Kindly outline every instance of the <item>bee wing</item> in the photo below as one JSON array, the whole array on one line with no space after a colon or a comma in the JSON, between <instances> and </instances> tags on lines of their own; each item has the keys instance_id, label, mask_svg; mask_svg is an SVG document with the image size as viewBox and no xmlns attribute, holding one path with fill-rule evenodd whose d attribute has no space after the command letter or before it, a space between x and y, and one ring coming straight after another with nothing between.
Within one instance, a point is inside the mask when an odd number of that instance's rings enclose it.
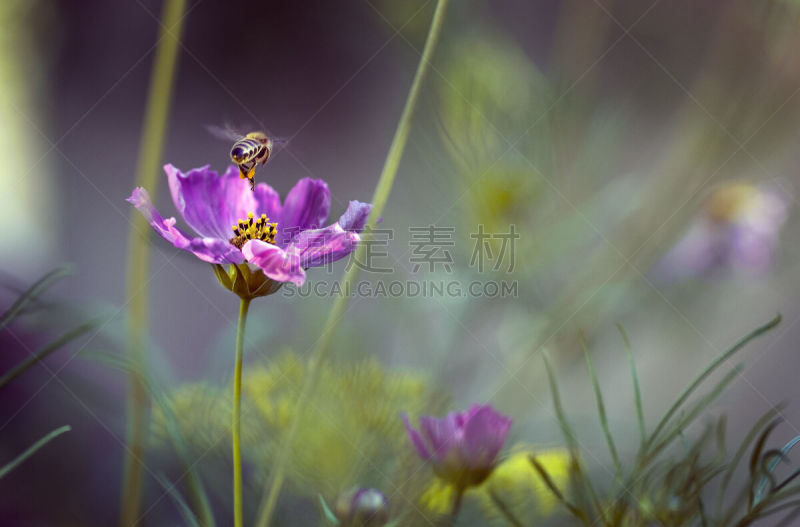
<instances>
[{"instance_id":1,"label":"bee wing","mask_svg":"<svg viewBox=\"0 0 800 527\"><path fill-rule=\"evenodd\" d=\"M221 127L213 125L206 125L205 127L208 132L215 137L222 140L231 141L237 141L243 138L244 134L239 133L231 127L227 125L225 127Z\"/></svg>"},{"instance_id":2,"label":"bee wing","mask_svg":"<svg viewBox=\"0 0 800 527\"><path fill-rule=\"evenodd\" d=\"M277 138L270 136L272 143L272 147L271 154L273 155L278 152L286 148L289 143L289 138Z\"/></svg>"}]
</instances>

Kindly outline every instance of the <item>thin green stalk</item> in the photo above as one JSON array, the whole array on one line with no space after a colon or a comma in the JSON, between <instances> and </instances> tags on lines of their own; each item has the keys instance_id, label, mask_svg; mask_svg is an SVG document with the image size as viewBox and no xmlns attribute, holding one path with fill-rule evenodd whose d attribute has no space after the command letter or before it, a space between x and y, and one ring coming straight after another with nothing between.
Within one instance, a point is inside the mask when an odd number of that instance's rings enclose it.
<instances>
[{"instance_id":1,"label":"thin green stalk","mask_svg":"<svg viewBox=\"0 0 800 527\"><path fill-rule=\"evenodd\" d=\"M135 366L129 375L127 406L128 417L120 521L122 527L133 527L139 516L142 492L142 460L144 452L148 399L140 374L143 368L148 329L149 227L144 217L137 214L133 218L129 232L127 270L126 295L130 303L127 315L128 351ZM163 22L152 71L137 167L136 186L148 188L155 200L156 178L159 170L170 103L186 0L167 0L164 4L162 15Z\"/></svg>"},{"instance_id":2,"label":"thin green stalk","mask_svg":"<svg viewBox=\"0 0 800 527\"><path fill-rule=\"evenodd\" d=\"M617 328L621 335L624 343L630 367L634 393L634 400L640 436L640 448L643 449L647 441L646 426L640 387L637 370L630 341L627 334L621 324L617 324Z\"/></svg>"},{"instance_id":3,"label":"thin green stalk","mask_svg":"<svg viewBox=\"0 0 800 527\"><path fill-rule=\"evenodd\" d=\"M592 527L592 523L582 510L567 499L563 493L557 486L542 464L536 459L535 455L531 455L528 459L548 489L556 498L564 506L577 518L586 526Z\"/></svg>"},{"instance_id":4,"label":"thin green stalk","mask_svg":"<svg viewBox=\"0 0 800 527\"><path fill-rule=\"evenodd\" d=\"M4 466L0 467L0 478L4 477L45 445L58 436L71 430L70 425L66 425L52 431L40 439L13 460Z\"/></svg>"},{"instance_id":5,"label":"thin green stalk","mask_svg":"<svg viewBox=\"0 0 800 527\"><path fill-rule=\"evenodd\" d=\"M780 323L782 316L778 314L774 319L759 327L743 338L716 359L705 369L698 375L695 379L683 392L664 415L649 438L645 450L651 446L656 440L662 431L677 411L690 396L707 377L722 364L752 340L772 329Z\"/></svg>"},{"instance_id":6,"label":"thin green stalk","mask_svg":"<svg viewBox=\"0 0 800 527\"><path fill-rule=\"evenodd\" d=\"M555 375L547 353L542 352L546 372L549 382L554 409L564 437L570 451L573 461L583 473L582 461L581 461L579 444L566 416L562 403ZM591 480L587 474L582 474L581 478L584 485L584 491L590 504L597 512L605 522L605 513L601 506Z\"/></svg>"},{"instance_id":7,"label":"thin green stalk","mask_svg":"<svg viewBox=\"0 0 800 527\"><path fill-rule=\"evenodd\" d=\"M776 420L776 416L780 415L782 406L776 406L771 408L761 416L754 426L750 429L733 456L727 464L717 497L715 509L715 516L718 518L722 516L722 510L724 501L729 487L738 466L740 462L744 457L747 450L763 430L774 428L781 420ZM740 504L746 496L742 496L736 499L733 503ZM721 525L726 525L726 523L718 523Z\"/></svg>"},{"instance_id":8,"label":"thin green stalk","mask_svg":"<svg viewBox=\"0 0 800 527\"><path fill-rule=\"evenodd\" d=\"M201 527L201 525L194 513L178 490L174 484L167 479L165 475L160 473L155 477L168 495L172 498L182 517L190 527Z\"/></svg>"},{"instance_id":9,"label":"thin green stalk","mask_svg":"<svg viewBox=\"0 0 800 527\"><path fill-rule=\"evenodd\" d=\"M20 296L8 310L0 316L0 332L22 312L25 307L32 301L36 299L40 293L46 289L56 281L70 274L72 271L69 266L63 266L50 272L45 275L26 290Z\"/></svg>"},{"instance_id":10,"label":"thin green stalk","mask_svg":"<svg viewBox=\"0 0 800 527\"><path fill-rule=\"evenodd\" d=\"M259 509L257 527L268 527L275 510L283 482L290 450L298 431L299 423L309 402L323 363L329 351L333 335L340 320L344 313L348 298L344 295L336 298L311 357L309 371L303 384L297 401L296 410L287 434L281 445L272 476ZM409 135L412 118L426 74L436 46L443 22L448 0L438 0L437 5L418 67L406 102L372 199L373 206L365 228L365 235L368 236L382 213L391 190ZM359 266L353 265L343 276L343 288L347 291L355 280L359 271ZM362 242L356 250L355 261L363 261L367 245Z\"/></svg>"},{"instance_id":11,"label":"thin green stalk","mask_svg":"<svg viewBox=\"0 0 800 527\"><path fill-rule=\"evenodd\" d=\"M493 490L489 490L489 495L497 510L501 513L508 523L515 527L524 527L523 523L515 516L509 507Z\"/></svg>"},{"instance_id":12,"label":"thin green stalk","mask_svg":"<svg viewBox=\"0 0 800 527\"><path fill-rule=\"evenodd\" d=\"M0 378L0 388L23 373L55 351L59 349L73 340L87 333L96 327L102 319L95 319L82 324L35 352L27 359L10 370Z\"/></svg>"},{"instance_id":13,"label":"thin green stalk","mask_svg":"<svg viewBox=\"0 0 800 527\"><path fill-rule=\"evenodd\" d=\"M243 527L242 479L241 444L240 430L241 424L241 392L244 337L246 322L250 299L244 298L241 299L237 329L235 359L232 426L233 475L234 527Z\"/></svg>"},{"instance_id":14,"label":"thin green stalk","mask_svg":"<svg viewBox=\"0 0 800 527\"><path fill-rule=\"evenodd\" d=\"M460 511L463 499L464 489L458 488L456 494L448 521L448 527L455 527Z\"/></svg>"},{"instance_id":15,"label":"thin green stalk","mask_svg":"<svg viewBox=\"0 0 800 527\"><path fill-rule=\"evenodd\" d=\"M590 355L590 353L583 337L581 337L581 343L584 353L588 372L594 389L599 419L609 450L615 469L615 478L618 480L622 478L622 465L618 453L609 425L601 389Z\"/></svg>"}]
</instances>

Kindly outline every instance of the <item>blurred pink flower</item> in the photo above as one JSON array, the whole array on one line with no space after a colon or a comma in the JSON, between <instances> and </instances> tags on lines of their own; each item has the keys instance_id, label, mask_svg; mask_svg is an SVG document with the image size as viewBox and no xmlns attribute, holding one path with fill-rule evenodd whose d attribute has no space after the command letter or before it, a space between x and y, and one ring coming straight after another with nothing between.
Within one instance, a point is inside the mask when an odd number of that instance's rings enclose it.
<instances>
[{"instance_id":1,"label":"blurred pink flower","mask_svg":"<svg viewBox=\"0 0 800 527\"><path fill-rule=\"evenodd\" d=\"M474 405L465 413L450 413L442 419L425 416L420 418L420 430L411 427L408 416L403 417L410 440L421 457L432 464L434 472L440 477L461 490L480 484L489 476L494 468L497 457L504 444L513 420L497 412L489 405Z\"/></svg>"}]
</instances>

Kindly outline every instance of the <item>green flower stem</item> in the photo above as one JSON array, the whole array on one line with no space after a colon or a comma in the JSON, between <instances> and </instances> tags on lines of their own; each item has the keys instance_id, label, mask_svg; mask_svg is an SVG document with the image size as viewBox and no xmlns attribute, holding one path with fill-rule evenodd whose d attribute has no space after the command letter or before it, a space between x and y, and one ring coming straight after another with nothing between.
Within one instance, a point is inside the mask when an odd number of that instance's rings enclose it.
<instances>
[{"instance_id":1,"label":"green flower stem","mask_svg":"<svg viewBox=\"0 0 800 527\"><path fill-rule=\"evenodd\" d=\"M308 405L325 359L329 351L334 332L344 314L347 301L347 296L339 296L335 301L311 356L309 369L297 400L296 409L287 434L282 443L273 470L271 480L259 509L257 527L269 527L285 476L290 450L298 431L299 423ZM372 199L373 206L364 231L368 237L382 213L388 198L409 136L412 118L426 74L436 46L441 29L448 0L438 0L423 52L404 108ZM351 266L343 278L343 288L348 288L355 282L360 266ZM366 250L366 243L360 243L355 256L356 261L362 261Z\"/></svg>"},{"instance_id":2,"label":"green flower stem","mask_svg":"<svg viewBox=\"0 0 800 527\"><path fill-rule=\"evenodd\" d=\"M144 366L148 327L148 313L149 243L150 227L143 216L135 214L129 231L127 269L126 296L130 302L127 315L128 352L134 367L130 370L127 403L127 428L120 523L122 527L134 526L140 517L142 476L148 397L141 376ZM153 200L155 200L156 178L159 170L175 72L179 45L178 39L181 32L186 0L169 0L164 3L162 17L163 23L155 56L150 83L137 168L136 185L150 189Z\"/></svg>"},{"instance_id":3,"label":"green flower stem","mask_svg":"<svg viewBox=\"0 0 800 527\"><path fill-rule=\"evenodd\" d=\"M456 495L453 504L449 518L447 523L448 527L455 527L460 511L463 499L464 491L466 489L457 489Z\"/></svg>"},{"instance_id":4,"label":"green flower stem","mask_svg":"<svg viewBox=\"0 0 800 527\"><path fill-rule=\"evenodd\" d=\"M250 303L250 298L241 298L237 329L235 359L232 428L233 476L234 527L243 527L242 475L241 448L240 430L241 426L241 393L243 352L244 338L247 315Z\"/></svg>"}]
</instances>

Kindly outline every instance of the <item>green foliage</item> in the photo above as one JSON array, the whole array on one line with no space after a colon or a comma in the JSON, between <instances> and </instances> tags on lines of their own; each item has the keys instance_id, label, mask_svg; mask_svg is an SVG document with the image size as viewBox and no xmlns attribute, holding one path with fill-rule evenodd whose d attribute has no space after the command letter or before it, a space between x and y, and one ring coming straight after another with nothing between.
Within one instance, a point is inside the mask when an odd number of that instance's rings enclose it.
<instances>
[{"instance_id":1,"label":"green foliage","mask_svg":"<svg viewBox=\"0 0 800 527\"><path fill-rule=\"evenodd\" d=\"M756 422L732 456L727 456L725 440L726 421L721 417L692 442L687 439L683 432L698 419L741 372L741 366L734 367L702 395L692 398L712 374L749 342L775 327L782 318L778 316L746 336L717 358L682 392L650 433L646 434L635 366L631 359L631 370L642 442L634 464L627 474L622 475L622 467L607 420L601 390L586 349L587 365L597 402L599 419L619 478L601 494L597 492L582 464L578 440L566 417L550 362L545 356L545 365L550 381L555 411L572 458L573 483L569 491L556 485L545 468L532 456L530 460L558 501L583 525L614 527L650 526L655 524L675 527L693 525L720 527L744 527L766 517L788 511L785 522L800 513L800 485L791 485L800 473L799 468L780 481L774 476L777 466L800 440L795 438L780 449L768 449L770 436L779 423L779 408L772 408ZM741 488L732 496L728 494L738 466L749 449L748 474ZM713 511L706 506L704 497L715 491L718 495ZM671 448L679 436L683 440L684 450L679 454ZM622 332L626 347L630 350L626 335Z\"/></svg>"},{"instance_id":2,"label":"green foliage","mask_svg":"<svg viewBox=\"0 0 800 527\"><path fill-rule=\"evenodd\" d=\"M98 326L101 319L96 319L81 324L33 353L30 357L15 366L0 377L0 389L17 378L35 364L54 352ZM46 274L24 291L0 317L0 331L4 330L34 302L43 292L60 279L70 274L72 270L67 266L63 266ZM0 468L0 478L4 477L44 446L57 437L71 430L69 424L55 429L34 443L18 456Z\"/></svg>"}]
</instances>

